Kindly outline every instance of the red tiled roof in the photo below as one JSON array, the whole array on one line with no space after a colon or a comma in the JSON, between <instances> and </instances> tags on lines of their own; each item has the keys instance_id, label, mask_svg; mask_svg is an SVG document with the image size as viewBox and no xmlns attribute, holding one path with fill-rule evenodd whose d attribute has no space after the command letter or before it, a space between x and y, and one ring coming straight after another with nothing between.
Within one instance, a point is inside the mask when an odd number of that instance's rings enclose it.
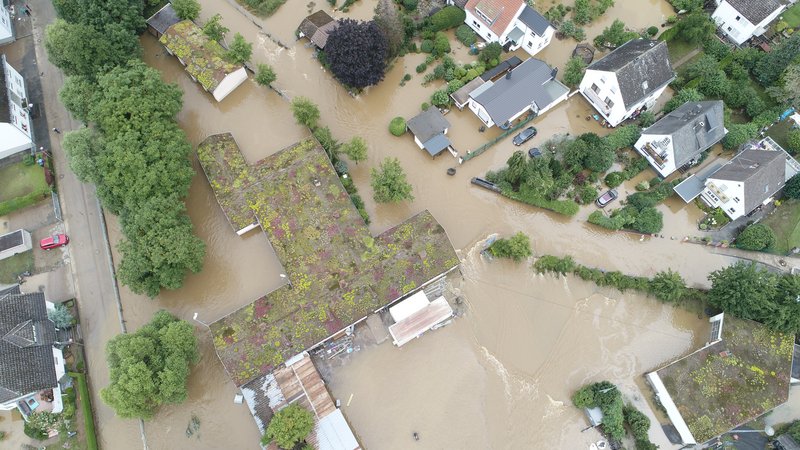
<instances>
[{"instance_id":1,"label":"red tiled roof","mask_svg":"<svg viewBox=\"0 0 800 450\"><path fill-rule=\"evenodd\" d=\"M466 9L476 16L498 36L502 34L515 17L520 8L523 4L523 0L469 0L466 5ZM490 22L484 21L484 16L488 18ZM476 14L476 10L480 10L480 14Z\"/></svg>"}]
</instances>

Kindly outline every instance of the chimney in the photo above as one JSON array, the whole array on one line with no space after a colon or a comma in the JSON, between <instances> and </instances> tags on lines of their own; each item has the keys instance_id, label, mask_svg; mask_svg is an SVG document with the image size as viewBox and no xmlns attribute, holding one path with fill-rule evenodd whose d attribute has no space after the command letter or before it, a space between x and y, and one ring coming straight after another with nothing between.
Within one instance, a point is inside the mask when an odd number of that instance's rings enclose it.
<instances>
[{"instance_id":1,"label":"chimney","mask_svg":"<svg viewBox=\"0 0 800 450\"><path fill-rule=\"evenodd\" d=\"M506 74L505 78L510 80L512 77L512 70L509 70Z\"/></svg>"}]
</instances>

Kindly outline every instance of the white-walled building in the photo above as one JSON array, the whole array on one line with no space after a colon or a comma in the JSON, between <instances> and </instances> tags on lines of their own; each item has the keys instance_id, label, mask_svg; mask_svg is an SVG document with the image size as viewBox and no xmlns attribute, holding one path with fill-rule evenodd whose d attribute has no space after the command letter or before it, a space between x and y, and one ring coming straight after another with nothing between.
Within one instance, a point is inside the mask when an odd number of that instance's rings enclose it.
<instances>
[{"instance_id":1,"label":"white-walled building","mask_svg":"<svg viewBox=\"0 0 800 450\"><path fill-rule=\"evenodd\" d=\"M493 81L487 81L469 94L468 106L479 119L488 127L496 125L504 127L530 111L536 114L541 115L559 103L567 99L570 90L555 78L556 70L552 68L542 61L534 58L530 58L523 63L507 72L503 77Z\"/></svg>"},{"instance_id":2,"label":"white-walled building","mask_svg":"<svg viewBox=\"0 0 800 450\"><path fill-rule=\"evenodd\" d=\"M32 127L30 119L28 102L24 79L7 61L4 55L0 55L0 95L0 159L7 157L22 151L29 150L32 146Z\"/></svg>"},{"instance_id":3,"label":"white-walled building","mask_svg":"<svg viewBox=\"0 0 800 450\"><path fill-rule=\"evenodd\" d=\"M589 65L579 87L581 93L611 126L615 126L646 108L651 108L675 76L669 60L666 42L643 39L634 39L622 45L601 59Z\"/></svg>"},{"instance_id":4,"label":"white-walled building","mask_svg":"<svg viewBox=\"0 0 800 450\"><path fill-rule=\"evenodd\" d=\"M4 5L0 4L0 45L12 42L15 40L15 35L13 23L12 18L8 9Z\"/></svg>"},{"instance_id":5,"label":"white-walled building","mask_svg":"<svg viewBox=\"0 0 800 450\"><path fill-rule=\"evenodd\" d=\"M667 177L676 170L699 156L703 152L721 140L727 134L723 122L724 105L722 101L715 101L689 102L667 114L654 124L643 131L641 136L634 146L660 176Z\"/></svg>"},{"instance_id":6,"label":"white-walled building","mask_svg":"<svg viewBox=\"0 0 800 450\"><path fill-rule=\"evenodd\" d=\"M415 142L420 149L425 149L433 158L451 147L450 140L446 137L450 124L436 107L431 107L407 121L407 129L413 134Z\"/></svg>"},{"instance_id":7,"label":"white-walled building","mask_svg":"<svg viewBox=\"0 0 800 450\"><path fill-rule=\"evenodd\" d=\"M540 14L522 0L469 0L464 7L466 14L465 23L469 26L482 38L488 43L499 42L507 51L512 51L522 48L532 56L536 54L549 44L555 32L554 27Z\"/></svg>"},{"instance_id":8,"label":"white-walled building","mask_svg":"<svg viewBox=\"0 0 800 450\"><path fill-rule=\"evenodd\" d=\"M760 36L767 30L769 26L787 7L786 3L779 0L716 0L717 6L711 17L723 33L733 42L737 45L741 45L754 36Z\"/></svg>"},{"instance_id":9,"label":"white-walled building","mask_svg":"<svg viewBox=\"0 0 800 450\"><path fill-rule=\"evenodd\" d=\"M32 250L32 245L33 245L30 233L27 230L19 229L12 232L0 235L0 260L6 259L21 253Z\"/></svg>"}]
</instances>

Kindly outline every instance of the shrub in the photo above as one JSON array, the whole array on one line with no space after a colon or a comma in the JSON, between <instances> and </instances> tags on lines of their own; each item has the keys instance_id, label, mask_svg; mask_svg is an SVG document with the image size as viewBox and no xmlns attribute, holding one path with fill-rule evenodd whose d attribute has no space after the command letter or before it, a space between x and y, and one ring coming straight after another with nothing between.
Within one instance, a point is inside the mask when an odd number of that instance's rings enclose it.
<instances>
[{"instance_id":1,"label":"shrub","mask_svg":"<svg viewBox=\"0 0 800 450\"><path fill-rule=\"evenodd\" d=\"M426 111L428 110L430 106L429 103L425 102L424 101L421 105L421 107L422 111Z\"/></svg>"},{"instance_id":2,"label":"shrub","mask_svg":"<svg viewBox=\"0 0 800 450\"><path fill-rule=\"evenodd\" d=\"M35 204L44 199L50 194L51 190L49 187L45 187L25 195L0 202L0 216L5 215L17 210L22 209Z\"/></svg>"},{"instance_id":3,"label":"shrub","mask_svg":"<svg viewBox=\"0 0 800 450\"><path fill-rule=\"evenodd\" d=\"M784 196L788 198L796 199L800 198L800 174L795 175L786 182L783 192Z\"/></svg>"},{"instance_id":4,"label":"shrub","mask_svg":"<svg viewBox=\"0 0 800 450\"><path fill-rule=\"evenodd\" d=\"M421 51L425 53L432 53L434 48L434 43L432 40L428 39L424 39L421 43L420 48Z\"/></svg>"},{"instance_id":5,"label":"shrub","mask_svg":"<svg viewBox=\"0 0 800 450\"><path fill-rule=\"evenodd\" d=\"M800 130L794 129L788 132L786 138L786 144L787 142L786 148L790 153L794 155L800 152Z\"/></svg>"},{"instance_id":6,"label":"shrub","mask_svg":"<svg viewBox=\"0 0 800 450\"><path fill-rule=\"evenodd\" d=\"M646 31L648 35L648 36L653 37L657 34L658 34L658 28L655 26L649 26Z\"/></svg>"},{"instance_id":7,"label":"shrub","mask_svg":"<svg viewBox=\"0 0 800 450\"><path fill-rule=\"evenodd\" d=\"M446 34L439 32L437 32L435 36L434 42L433 55L443 55L451 51L449 40Z\"/></svg>"},{"instance_id":8,"label":"shrub","mask_svg":"<svg viewBox=\"0 0 800 450\"><path fill-rule=\"evenodd\" d=\"M573 405L579 408L591 408L597 405L595 398L594 391L592 385L585 385L580 389L573 394L572 399Z\"/></svg>"},{"instance_id":9,"label":"shrub","mask_svg":"<svg viewBox=\"0 0 800 450\"><path fill-rule=\"evenodd\" d=\"M645 111L640 114L639 119L639 126L642 128L646 128L652 125L655 121L655 115L650 111Z\"/></svg>"},{"instance_id":10,"label":"shrub","mask_svg":"<svg viewBox=\"0 0 800 450\"><path fill-rule=\"evenodd\" d=\"M577 199L578 203L585 205L592 203L598 196L598 192L596 188L588 184L583 186L579 186L576 190Z\"/></svg>"},{"instance_id":11,"label":"shrub","mask_svg":"<svg viewBox=\"0 0 800 450\"><path fill-rule=\"evenodd\" d=\"M604 179L605 184L609 187L613 188L617 187L622 184L625 180L623 173L619 172L611 172L606 175Z\"/></svg>"},{"instance_id":12,"label":"shrub","mask_svg":"<svg viewBox=\"0 0 800 450\"><path fill-rule=\"evenodd\" d=\"M456 30L455 35L457 40L466 46L470 46L474 44L477 40L477 36L471 28L465 24L461 24Z\"/></svg>"},{"instance_id":13,"label":"shrub","mask_svg":"<svg viewBox=\"0 0 800 450\"><path fill-rule=\"evenodd\" d=\"M636 185L635 187L637 191L646 191L650 189L650 183L646 180L644 180Z\"/></svg>"},{"instance_id":14,"label":"shrub","mask_svg":"<svg viewBox=\"0 0 800 450\"><path fill-rule=\"evenodd\" d=\"M552 272L564 275L573 271L577 266L571 256L567 256L563 258L559 258L551 255L544 255L536 260L533 267L538 273Z\"/></svg>"},{"instance_id":15,"label":"shrub","mask_svg":"<svg viewBox=\"0 0 800 450\"><path fill-rule=\"evenodd\" d=\"M400 117L396 117L392 119L389 125L389 132L395 136L400 136L406 132L406 122L404 118Z\"/></svg>"},{"instance_id":16,"label":"shrub","mask_svg":"<svg viewBox=\"0 0 800 450\"><path fill-rule=\"evenodd\" d=\"M704 45L704 49L705 53L712 56L719 61L720 61L727 57L731 52L730 48L718 39L716 38L711 38L706 41Z\"/></svg>"},{"instance_id":17,"label":"shrub","mask_svg":"<svg viewBox=\"0 0 800 450\"><path fill-rule=\"evenodd\" d=\"M502 46L496 42L492 42L487 45L481 52L478 57L479 61L483 62L485 64L494 59L499 59L502 52ZM481 71L479 74L483 72Z\"/></svg>"},{"instance_id":18,"label":"shrub","mask_svg":"<svg viewBox=\"0 0 800 450\"><path fill-rule=\"evenodd\" d=\"M759 251L767 249L773 246L776 240L776 236L771 228L763 224L753 224L745 228L738 236L735 242L737 247L746 250L750 250Z\"/></svg>"},{"instance_id":19,"label":"shrub","mask_svg":"<svg viewBox=\"0 0 800 450\"><path fill-rule=\"evenodd\" d=\"M680 274L671 270L658 272L653 279L649 283L649 293L660 300L668 302L674 302L683 298L687 290L685 281Z\"/></svg>"},{"instance_id":20,"label":"shrub","mask_svg":"<svg viewBox=\"0 0 800 450\"><path fill-rule=\"evenodd\" d=\"M517 262L519 262L531 256L532 252L530 244L530 240L528 236L521 232L518 232L510 238L506 239L498 239L488 248L492 255L499 257L509 258Z\"/></svg>"},{"instance_id":21,"label":"shrub","mask_svg":"<svg viewBox=\"0 0 800 450\"><path fill-rule=\"evenodd\" d=\"M275 441L279 448L292 449L297 444L306 438L314 426L314 417L312 413L299 405L295 403L289 405L275 413L268 425L265 434L262 438L262 444L266 446Z\"/></svg>"},{"instance_id":22,"label":"shrub","mask_svg":"<svg viewBox=\"0 0 800 450\"><path fill-rule=\"evenodd\" d=\"M618 214L610 217L605 215L602 211L597 210L592 212L588 218L588 222L602 227L607 229L616 231L621 229L628 224L630 219L626 216L622 214Z\"/></svg>"},{"instance_id":23,"label":"shrub","mask_svg":"<svg viewBox=\"0 0 800 450\"><path fill-rule=\"evenodd\" d=\"M298 123L307 127L312 130L316 129L320 114L319 109L316 104L306 97L298 96L291 101L291 108L295 118Z\"/></svg>"},{"instance_id":24,"label":"shrub","mask_svg":"<svg viewBox=\"0 0 800 450\"><path fill-rule=\"evenodd\" d=\"M424 63L422 63L417 66L416 67L416 72L419 74L425 72L427 69L427 65Z\"/></svg>"},{"instance_id":25,"label":"shrub","mask_svg":"<svg viewBox=\"0 0 800 450\"><path fill-rule=\"evenodd\" d=\"M642 208L632 225L632 228L642 233L652 234L660 232L663 227L663 214L659 211L652 207Z\"/></svg>"},{"instance_id":26,"label":"shrub","mask_svg":"<svg viewBox=\"0 0 800 450\"><path fill-rule=\"evenodd\" d=\"M74 323L74 319L72 315L67 307L60 303L55 305L55 308L47 311L48 320L49 319L53 322L55 327L61 329L66 329L71 327Z\"/></svg>"},{"instance_id":27,"label":"shrub","mask_svg":"<svg viewBox=\"0 0 800 450\"><path fill-rule=\"evenodd\" d=\"M276 81L277 77L272 67L267 64L258 64L257 68L257 72L255 77L255 81L259 84L263 86L268 86L275 81Z\"/></svg>"},{"instance_id":28,"label":"shrub","mask_svg":"<svg viewBox=\"0 0 800 450\"><path fill-rule=\"evenodd\" d=\"M563 81L567 86L574 87L580 84L587 66L581 57L576 56L569 60L566 65L563 77Z\"/></svg>"},{"instance_id":29,"label":"shrub","mask_svg":"<svg viewBox=\"0 0 800 450\"><path fill-rule=\"evenodd\" d=\"M418 0L403 0L403 4L404 8L408 11L412 11L416 10L418 4Z\"/></svg>"},{"instance_id":30,"label":"shrub","mask_svg":"<svg viewBox=\"0 0 800 450\"><path fill-rule=\"evenodd\" d=\"M631 433L636 441L649 441L649 435L650 421L648 417L631 405L628 405L623 408L623 413L624 419L630 428Z\"/></svg>"},{"instance_id":31,"label":"shrub","mask_svg":"<svg viewBox=\"0 0 800 450\"><path fill-rule=\"evenodd\" d=\"M446 89L444 90L438 90L434 92L431 98L431 103L436 106L441 107L447 107L450 103L450 98Z\"/></svg>"},{"instance_id":32,"label":"shrub","mask_svg":"<svg viewBox=\"0 0 800 450\"><path fill-rule=\"evenodd\" d=\"M464 10L454 5L449 5L438 11L430 17L429 21L431 28L435 31L442 31L457 27L464 22L466 18L466 14Z\"/></svg>"},{"instance_id":33,"label":"shrub","mask_svg":"<svg viewBox=\"0 0 800 450\"><path fill-rule=\"evenodd\" d=\"M632 147L641 135L641 131L639 127L635 125L627 125L617 128L608 135L603 138L604 142L613 150L619 150L619 149Z\"/></svg>"},{"instance_id":34,"label":"shrub","mask_svg":"<svg viewBox=\"0 0 800 450\"><path fill-rule=\"evenodd\" d=\"M549 200L537 195L510 191L504 191L503 194L512 199L517 200L530 205L550 210L563 215L570 216L574 216L578 212L580 208L578 204L572 200Z\"/></svg>"}]
</instances>

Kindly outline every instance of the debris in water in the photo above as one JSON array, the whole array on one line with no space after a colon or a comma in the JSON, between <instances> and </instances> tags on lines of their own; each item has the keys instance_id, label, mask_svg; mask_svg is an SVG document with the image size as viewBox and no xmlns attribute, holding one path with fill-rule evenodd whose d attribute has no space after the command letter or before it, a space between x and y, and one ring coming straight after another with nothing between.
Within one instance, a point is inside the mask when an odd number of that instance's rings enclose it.
<instances>
[{"instance_id":1,"label":"debris in water","mask_svg":"<svg viewBox=\"0 0 800 450\"><path fill-rule=\"evenodd\" d=\"M419 434L417 432L413 432L413 436L414 440L419 441Z\"/></svg>"},{"instance_id":2,"label":"debris in water","mask_svg":"<svg viewBox=\"0 0 800 450\"><path fill-rule=\"evenodd\" d=\"M353 398L354 394L352 393L351 393L346 406L348 406L349 407Z\"/></svg>"},{"instance_id":3,"label":"debris in water","mask_svg":"<svg viewBox=\"0 0 800 450\"><path fill-rule=\"evenodd\" d=\"M200 422L197 416L193 414L189 423L187 427L186 432L187 438L193 436L196 432L199 440L199 430Z\"/></svg>"}]
</instances>

